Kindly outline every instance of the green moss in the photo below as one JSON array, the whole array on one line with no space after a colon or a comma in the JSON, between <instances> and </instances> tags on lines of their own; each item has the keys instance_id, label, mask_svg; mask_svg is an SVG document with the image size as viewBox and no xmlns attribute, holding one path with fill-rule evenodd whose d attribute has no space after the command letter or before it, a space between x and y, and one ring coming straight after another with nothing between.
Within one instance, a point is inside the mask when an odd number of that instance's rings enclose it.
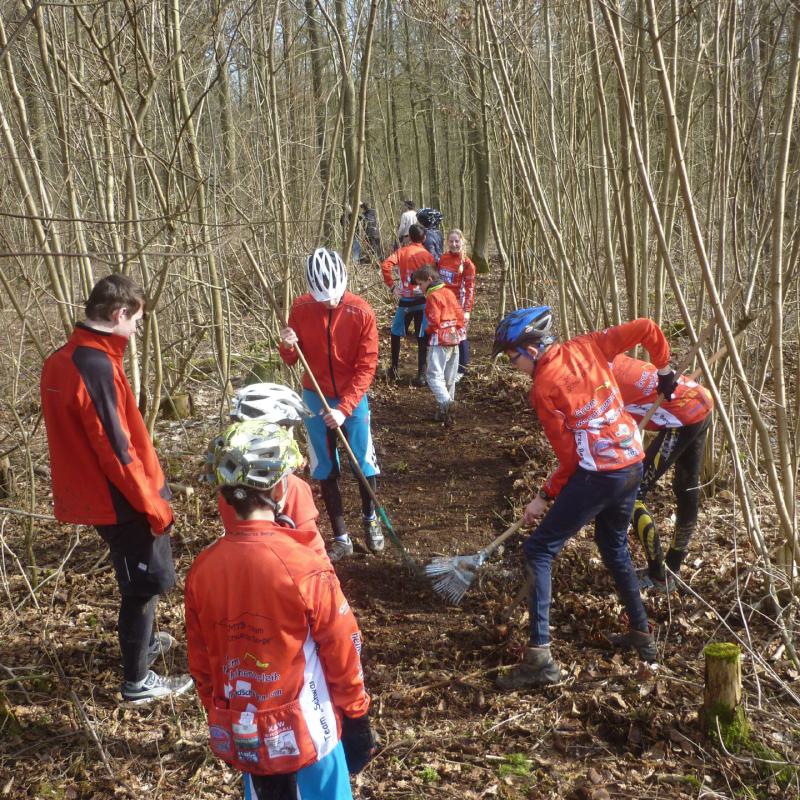
<instances>
[{"instance_id":1,"label":"green moss","mask_svg":"<svg viewBox=\"0 0 800 800\"><path fill-rule=\"evenodd\" d=\"M708 733L717 742L721 741L727 751L734 753L744 750L749 742L750 728L742 704L732 710L723 704L715 704L711 709L707 711L705 716Z\"/></svg>"},{"instance_id":2,"label":"green moss","mask_svg":"<svg viewBox=\"0 0 800 800\"><path fill-rule=\"evenodd\" d=\"M704 656L728 662L736 662L741 655L741 651L738 645L732 643L722 642L718 642L707 645L704 649Z\"/></svg>"},{"instance_id":3,"label":"green moss","mask_svg":"<svg viewBox=\"0 0 800 800\"><path fill-rule=\"evenodd\" d=\"M787 789L797 781L799 775L798 768L787 763L782 755L768 746L758 741L752 740L748 743L750 752L759 760L758 767L760 772L767 775L771 774L782 789Z\"/></svg>"},{"instance_id":4,"label":"green moss","mask_svg":"<svg viewBox=\"0 0 800 800\"><path fill-rule=\"evenodd\" d=\"M426 783L434 783L440 781L440 776L438 772L434 767L426 765L420 769L418 774L422 781Z\"/></svg>"},{"instance_id":5,"label":"green moss","mask_svg":"<svg viewBox=\"0 0 800 800\"><path fill-rule=\"evenodd\" d=\"M498 776L502 778L507 776L520 777L531 777L531 762L524 753L513 753L505 756L505 763L501 764L498 770Z\"/></svg>"}]
</instances>

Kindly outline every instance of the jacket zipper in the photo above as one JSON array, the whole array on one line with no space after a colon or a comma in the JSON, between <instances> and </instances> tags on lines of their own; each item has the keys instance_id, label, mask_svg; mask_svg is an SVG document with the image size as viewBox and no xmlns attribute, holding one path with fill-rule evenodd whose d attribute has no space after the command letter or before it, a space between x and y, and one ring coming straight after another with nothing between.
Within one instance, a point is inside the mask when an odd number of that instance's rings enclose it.
<instances>
[{"instance_id":1,"label":"jacket zipper","mask_svg":"<svg viewBox=\"0 0 800 800\"><path fill-rule=\"evenodd\" d=\"M328 337L328 353L329 367L334 396L338 398L338 393L334 375L332 355L332 338L331 334L332 322L332 317L334 309L330 309L329 314L328 329L327 333Z\"/></svg>"}]
</instances>

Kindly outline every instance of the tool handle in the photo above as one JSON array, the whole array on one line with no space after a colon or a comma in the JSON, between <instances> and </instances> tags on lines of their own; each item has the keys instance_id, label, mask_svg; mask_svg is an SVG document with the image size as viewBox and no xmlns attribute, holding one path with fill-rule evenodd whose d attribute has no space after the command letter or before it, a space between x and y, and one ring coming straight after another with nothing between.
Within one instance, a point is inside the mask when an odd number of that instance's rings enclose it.
<instances>
[{"instance_id":1,"label":"tool handle","mask_svg":"<svg viewBox=\"0 0 800 800\"><path fill-rule=\"evenodd\" d=\"M508 528L485 548L480 552L484 557L486 557L510 537L516 533L523 525L523 519L521 518Z\"/></svg>"}]
</instances>

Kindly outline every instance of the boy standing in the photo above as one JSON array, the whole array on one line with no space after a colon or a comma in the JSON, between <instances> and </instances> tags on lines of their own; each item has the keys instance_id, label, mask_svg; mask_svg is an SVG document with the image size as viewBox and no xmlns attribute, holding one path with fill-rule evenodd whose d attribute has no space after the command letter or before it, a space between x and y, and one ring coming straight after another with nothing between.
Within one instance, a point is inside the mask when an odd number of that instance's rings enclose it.
<instances>
[{"instance_id":1,"label":"boy standing","mask_svg":"<svg viewBox=\"0 0 800 800\"><path fill-rule=\"evenodd\" d=\"M713 400L709 391L685 376L679 376L672 397L666 397L650 419L646 429L659 431L645 452L644 474L634 506L633 525L642 544L648 563L648 579L642 584L664 591L670 588L665 569L665 562L670 571L677 574L686 555L688 544L696 528L699 509L701 472L707 432L710 425ZM658 377L655 365L623 355L616 356L612 364L612 370L621 392L626 411L638 421L644 417L658 397ZM675 529L671 544L664 558L657 530L645 503L647 495L659 479L674 465L673 485L676 507Z\"/></svg>"},{"instance_id":2,"label":"boy standing","mask_svg":"<svg viewBox=\"0 0 800 800\"><path fill-rule=\"evenodd\" d=\"M378 356L378 340L375 314L369 304L360 297L346 291L347 276L344 264L336 252L320 248L307 258L305 273L310 292L295 299L288 318L288 327L281 331L280 356L288 365L294 364L299 357L294 346L298 343L331 409L326 413L308 375L303 376L303 400L312 413L303 420L308 434L312 477L320 482L322 497L334 532L334 542L328 554L332 563L353 554L353 546L346 526L339 483L340 465L336 439L336 428L342 427L360 467L374 491L379 470L372 440L367 392L374 378ZM383 550L384 538L371 496L359 480L363 526L368 547L374 554Z\"/></svg>"},{"instance_id":3,"label":"boy standing","mask_svg":"<svg viewBox=\"0 0 800 800\"><path fill-rule=\"evenodd\" d=\"M68 342L45 361L41 377L41 403L48 437L55 516L61 522L94 526L109 548L121 597L118 625L123 674L122 699L140 704L162 696L186 692L193 685L189 676L163 677L148 668L160 655L173 647L176 641L169 634L152 632L158 596L172 587L176 581L169 534L173 525L169 490L147 430L124 372L123 359L126 346L144 315L145 294L129 277L114 273L96 283L85 306L85 322L78 324Z\"/></svg>"},{"instance_id":4,"label":"boy standing","mask_svg":"<svg viewBox=\"0 0 800 800\"><path fill-rule=\"evenodd\" d=\"M454 293L448 290L435 267L427 266L415 271L412 275L412 283L418 286L425 294L426 333L429 337L429 346L427 358L427 382L438 404L435 420L449 424L452 420L452 408L454 403L459 361L459 344L465 337L463 310Z\"/></svg>"},{"instance_id":5,"label":"boy standing","mask_svg":"<svg viewBox=\"0 0 800 800\"><path fill-rule=\"evenodd\" d=\"M425 238L423 243L426 249L430 252L434 259L434 265L437 265L443 251L443 238L440 226L442 218L442 214L439 210L431 208L423 208L417 212L417 220L425 229Z\"/></svg>"},{"instance_id":6,"label":"boy standing","mask_svg":"<svg viewBox=\"0 0 800 800\"><path fill-rule=\"evenodd\" d=\"M543 517L523 546L530 577L530 638L523 662L497 681L501 689L520 689L558 682L561 672L550 652L549 612L551 601L551 561L585 524L595 521L595 539L606 567L611 571L628 616L629 632L612 638L614 645L635 648L643 660L657 661L657 653L628 549L627 531L642 472L643 449L637 426L625 409L609 364L619 353L642 343L658 368L658 387L667 395L674 384L674 372L668 366L670 348L659 326L645 318L575 338L563 344L556 344L550 307L522 308L506 316L497 327L493 353L505 352L514 367L532 377L530 400L560 463L525 510L522 521L528 525Z\"/></svg>"},{"instance_id":7,"label":"boy standing","mask_svg":"<svg viewBox=\"0 0 800 800\"><path fill-rule=\"evenodd\" d=\"M423 244L425 237L425 230L420 224L412 224L409 231L411 243L394 252L381 265L384 282L393 292L398 304L391 328L391 362L387 375L390 380L397 381L398 375L401 337L408 334L412 320L414 322L418 349L418 365L417 376L413 383L417 386L423 386L425 382L425 372L427 349L424 321L425 298L420 289L411 282L411 276L415 270L427 265L434 266L434 259ZM392 272L397 267L399 280L394 279Z\"/></svg>"},{"instance_id":8,"label":"boy standing","mask_svg":"<svg viewBox=\"0 0 800 800\"><path fill-rule=\"evenodd\" d=\"M212 443L209 476L236 515L225 523L225 536L198 555L186 579L185 600L189 664L208 718L211 748L215 755L246 774L246 790L260 800L306 797L348 800L352 797L348 774L360 772L377 750L367 715L370 700L365 690L360 659L361 635L331 565L296 540L275 518L281 503L274 489L303 460L290 433L279 426L253 419L233 425Z\"/></svg>"}]
</instances>

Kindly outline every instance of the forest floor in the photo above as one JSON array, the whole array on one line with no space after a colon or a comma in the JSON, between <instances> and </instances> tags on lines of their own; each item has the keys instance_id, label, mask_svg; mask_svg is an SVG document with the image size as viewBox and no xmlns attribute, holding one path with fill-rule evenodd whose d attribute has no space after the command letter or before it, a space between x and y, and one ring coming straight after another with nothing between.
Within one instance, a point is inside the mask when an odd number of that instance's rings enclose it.
<instances>
[{"instance_id":1,"label":"forest floor","mask_svg":"<svg viewBox=\"0 0 800 800\"><path fill-rule=\"evenodd\" d=\"M569 673L563 684L540 691L505 693L494 688L497 671L518 661L526 640L526 611L518 607L507 626L500 618L521 582L521 535L493 557L459 608L446 604L404 567L391 545L378 557L361 550L335 567L364 633L364 668L382 749L354 785L355 798L602 798L799 797L796 763L800 749L800 711L785 695L785 684L798 688L798 676L784 660L775 628L765 611L752 611L763 593L758 574L746 572L753 560L729 490L705 499L684 575L691 591L669 597L649 594L644 598L657 632L661 665L644 670L633 655L611 652L604 635L622 630L621 608L588 529L570 542L554 564L552 625L555 655ZM34 549L40 582L33 598L19 568L26 559L21 518L0 516L0 565L5 601L0 609L0 797L77 800L118 797L173 800L241 797L240 777L210 755L202 711L194 693L144 708L120 704L116 634L117 590L104 548L94 531L35 521ZM527 403L527 380L506 368L489 367L492 324L486 301L479 303L471 331L474 360L470 377L458 385L456 423L449 429L433 421L434 402L430 390L409 387L416 359L414 342L404 342L401 370L407 380L391 387L378 378L371 394L373 430L382 471L379 493L399 535L420 565L436 554L470 554L484 546L516 518L554 462L551 451ZM212 492L199 483L206 444L218 430L218 398L198 390L193 420L159 423L156 444L172 480L194 487L193 497L177 496L174 549L181 584L160 602L159 626L180 636L183 627L182 582L194 556L221 533ZM753 727L752 739L738 756L724 754L702 731L697 713L703 698L703 646L710 641L731 639L728 627L750 642L765 661L744 660L747 711ZM670 533L671 490L664 480L650 503L665 537ZM355 538L360 531L356 480L349 474L342 480ZM382 354L388 353L388 312L381 310ZM183 644L169 666L173 673L187 669ZM46 514L47 480L37 487ZM324 536L330 531L324 514L319 519ZM632 543L634 559L643 561L637 544Z\"/></svg>"}]
</instances>

